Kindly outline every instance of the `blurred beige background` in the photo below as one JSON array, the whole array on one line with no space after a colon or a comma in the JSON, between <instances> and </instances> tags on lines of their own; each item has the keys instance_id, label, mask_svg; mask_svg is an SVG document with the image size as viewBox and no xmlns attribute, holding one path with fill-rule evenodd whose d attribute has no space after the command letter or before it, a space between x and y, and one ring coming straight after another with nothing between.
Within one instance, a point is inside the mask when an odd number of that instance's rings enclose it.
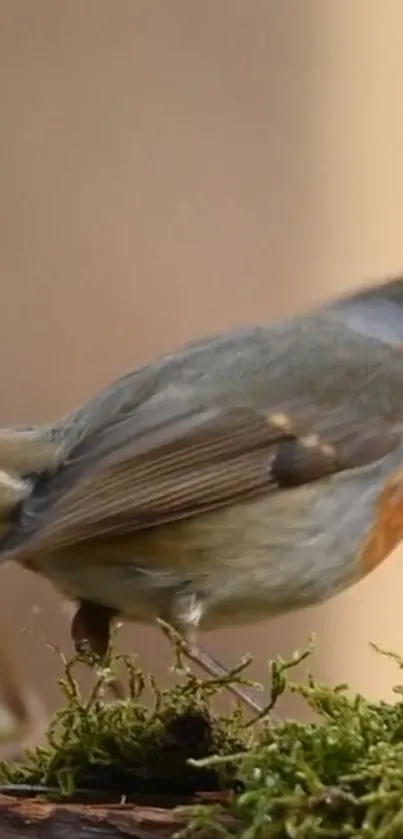
<instances>
[{"instance_id":1,"label":"blurred beige background","mask_svg":"<svg viewBox=\"0 0 403 839\"><path fill-rule=\"evenodd\" d=\"M0 366L1 393L0 424L48 420L68 410L119 374L186 339L241 322L250 322L300 308L317 298L403 268L403 4L397 0L337 0L202 0L70 0L64 3L51 0L0 0L1 123L0 152L1 345ZM360 586L325 606L246 630L228 630L206 638L207 648L230 664L248 649L255 655L253 674L265 679L267 657L303 646L312 630L319 636L314 668L323 679L350 681L354 688L389 698L395 672L368 649L369 639L403 651L403 557L397 555ZM59 600L48 585L14 568L1 569L1 615L18 667L34 690L44 693L51 708L58 700L59 660L44 645L45 638L69 650L68 624ZM126 627L120 636L122 647L138 650L142 664L166 678L167 646L157 631Z\"/></svg>"}]
</instances>

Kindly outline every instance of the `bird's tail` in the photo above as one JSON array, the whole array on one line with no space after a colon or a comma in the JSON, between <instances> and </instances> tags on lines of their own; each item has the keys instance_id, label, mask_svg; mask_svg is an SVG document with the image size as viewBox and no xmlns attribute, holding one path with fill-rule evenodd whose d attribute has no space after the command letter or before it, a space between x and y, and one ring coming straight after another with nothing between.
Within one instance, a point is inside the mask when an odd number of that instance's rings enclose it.
<instances>
[{"instance_id":1,"label":"bird's tail","mask_svg":"<svg viewBox=\"0 0 403 839\"><path fill-rule=\"evenodd\" d=\"M0 535L7 527L7 523L19 506L30 494L32 490L34 476L52 472L57 466L59 455L59 448L58 441L52 440L45 425L35 427L20 427L4 429L0 429Z\"/></svg>"},{"instance_id":2,"label":"bird's tail","mask_svg":"<svg viewBox=\"0 0 403 839\"><path fill-rule=\"evenodd\" d=\"M52 438L50 427L46 425L36 426L19 426L0 430L0 469L11 474L21 477L53 471L57 465L59 456L60 440Z\"/></svg>"},{"instance_id":3,"label":"bird's tail","mask_svg":"<svg viewBox=\"0 0 403 839\"><path fill-rule=\"evenodd\" d=\"M31 494L36 482L41 476L54 474L63 458L61 439L59 434L54 433L51 426L40 425L36 426L22 426L0 429L0 561L7 559L5 545L22 504Z\"/></svg>"},{"instance_id":4,"label":"bird's tail","mask_svg":"<svg viewBox=\"0 0 403 839\"><path fill-rule=\"evenodd\" d=\"M60 459L60 445L56 435L52 434L50 427L38 425L0 429L0 540L6 536L21 504L31 494L35 481L35 477L45 473L50 473L56 469ZM2 757L5 744L13 748L12 753L23 744L36 744L46 726L47 712L42 703L31 697L16 672L13 661L7 650L8 646L4 633L0 630L0 745Z\"/></svg>"}]
</instances>

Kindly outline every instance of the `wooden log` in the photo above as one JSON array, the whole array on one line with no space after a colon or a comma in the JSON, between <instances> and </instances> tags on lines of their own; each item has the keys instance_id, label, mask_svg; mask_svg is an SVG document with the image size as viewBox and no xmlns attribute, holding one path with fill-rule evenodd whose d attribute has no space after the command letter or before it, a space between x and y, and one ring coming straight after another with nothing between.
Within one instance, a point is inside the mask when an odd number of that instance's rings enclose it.
<instances>
[{"instance_id":1,"label":"wooden log","mask_svg":"<svg viewBox=\"0 0 403 839\"><path fill-rule=\"evenodd\" d=\"M171 839L178 830L186 825L186 816L167 808L129 804L104 805L98 804L67 804L53 803L33 798L23 798L0 795L0 836L9 839L129 839ZM210 839L207 834L204 839Z\"/></svg>"}]
</instances>

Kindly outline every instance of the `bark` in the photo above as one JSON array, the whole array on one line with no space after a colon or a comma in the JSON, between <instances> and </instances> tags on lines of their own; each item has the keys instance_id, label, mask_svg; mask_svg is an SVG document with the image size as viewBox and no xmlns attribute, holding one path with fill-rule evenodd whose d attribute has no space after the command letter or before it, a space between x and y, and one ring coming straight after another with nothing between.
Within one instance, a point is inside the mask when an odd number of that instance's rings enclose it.
<instances>
[{"instance_id":1,"label":"bark","mask_svg":"<svg viewBox=\"0 0 403 839\"><path fill-rule=\"evenodd\" d=\"M23 799L0 794L0 836L9 839L74 839L147 839L171 839L176 832L186 824L186 818L170 809L129 804L115 805L61 804L45 802L34 798Z\"/></svg>"}]
</instances>

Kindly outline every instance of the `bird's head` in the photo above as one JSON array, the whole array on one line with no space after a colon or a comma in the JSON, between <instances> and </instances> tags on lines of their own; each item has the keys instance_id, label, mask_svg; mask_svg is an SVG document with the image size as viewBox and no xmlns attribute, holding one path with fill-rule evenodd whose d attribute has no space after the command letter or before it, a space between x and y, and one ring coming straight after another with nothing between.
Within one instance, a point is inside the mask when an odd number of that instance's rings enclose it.
<instances>
[{"instance_id":1,"label":"bird's head","mask_svg":"<svg viewBox=\"0 0 403 839\"><path fill-rule=\"evenodd\" d=\"M357 331L388 343L403 345L403 274L356 290L331 301L324 306L333 316Z\"/></svg>"}]
</instances>

